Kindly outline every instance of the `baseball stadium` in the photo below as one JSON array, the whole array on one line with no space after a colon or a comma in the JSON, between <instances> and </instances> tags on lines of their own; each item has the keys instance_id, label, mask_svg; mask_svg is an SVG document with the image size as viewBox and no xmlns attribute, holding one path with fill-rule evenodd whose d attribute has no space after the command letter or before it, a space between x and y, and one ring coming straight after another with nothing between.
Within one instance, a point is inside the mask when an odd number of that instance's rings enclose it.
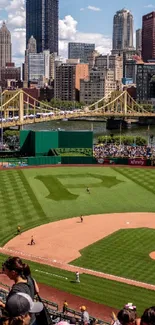
<instances>
[{"instance_id":1,"label":"baseball stadium","mask_svg":"<svg viewBox=\"0 0 155 325\"><path fill-rule=\"evenodd\" d=\"M0 159L0 222L0 259L1 265L10 256L18 256L29 264L32 274L39 286L41 296L49 305L52 313L61 312L64 300L68 302L68 313L79 316L80 306L84 305L92 317L100 319L103 323L110 322L112 312L117 313L126 303L131 302L136 305L139 316L149 306L153 306L155 299L155 177L154 161L147 157L128 158L124 157L96 159L93 153L93 132L89 131L69 132L61 131L41 132L25 131L20 131L20 157L13 159L4 157ZM13 283L2 273L0 276L1 298ZM75 276L79 273L77 282Z\"/></svg>"}]
</instances>

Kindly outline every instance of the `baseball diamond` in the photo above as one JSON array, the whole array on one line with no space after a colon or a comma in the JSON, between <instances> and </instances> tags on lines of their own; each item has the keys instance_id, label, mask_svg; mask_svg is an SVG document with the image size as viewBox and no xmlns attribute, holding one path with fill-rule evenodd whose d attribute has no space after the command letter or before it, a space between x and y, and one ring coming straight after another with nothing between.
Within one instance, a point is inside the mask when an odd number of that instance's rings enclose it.
<instances>
[{"instance_id":1,"label":"baseball diamond","mask_svg":"<svg viewBox=\"0 0 155 325\"><path fill-rule=\"evenodd\" d=\"M93 167L75 167L41 168L6 170L0 171L0 197L1 217L0 240L1 249L0 262L4 260L4 254L11 255L18 255L28 260L36 280L43 285L47 285L71 294L117 309L121 308L125 301L134 300L140 313L146 306L151 305L155 298L154 286L155 280L153 275L155 262L151 254L155 249L155 169L112 167L103 168ZM78 269L80 274L80 282L77 286L74 282L75 273ZM28 245L33 235L35 245ZM21 232L17 235L17 229L20 225Z\"/></svg>"}]
</instances>

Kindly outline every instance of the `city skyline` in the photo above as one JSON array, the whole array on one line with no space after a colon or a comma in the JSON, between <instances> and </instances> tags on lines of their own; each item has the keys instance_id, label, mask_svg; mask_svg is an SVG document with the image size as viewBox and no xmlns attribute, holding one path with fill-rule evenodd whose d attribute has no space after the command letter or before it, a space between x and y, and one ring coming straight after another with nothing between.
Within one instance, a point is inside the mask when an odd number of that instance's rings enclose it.
<instances>
[{"instance_id":1,"label":"city skyline","mask_svg":"<svg viewBox=\"0 0 155 325\"><path fill-rule=\"evenodd\" d=\"M119 0L111 6L111 3L106 3L106 9L103 0L97 0L93 1L85 0L84 5L82 0L74 3L73 7L73 0L59 0L59 44L60 54L67 58L67 52L68 42L85 42L96 43L96 47L99 52L105 54L109 52L112 47L112 37L113 17L116 11L120 10L124 7L132 12L134 19L134 40L135 38L135 30L142 27L142 16L143 15L155 10L155 6L148 0L140 0L136 2L134 0L126 1ZM13 59L19 66L23 62L25 47L25 0L0 0L0 23L5 20L12 35L13 51Z\"/></svg>"}]
</instances>

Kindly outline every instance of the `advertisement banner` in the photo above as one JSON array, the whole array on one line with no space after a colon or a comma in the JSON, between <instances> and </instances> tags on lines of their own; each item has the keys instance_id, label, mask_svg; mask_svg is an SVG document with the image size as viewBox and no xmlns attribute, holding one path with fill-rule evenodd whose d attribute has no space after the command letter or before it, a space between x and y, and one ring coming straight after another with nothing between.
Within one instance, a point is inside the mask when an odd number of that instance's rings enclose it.
<instances>
[{"instance_id":1,"label":"advertisement banner","mask_svg":"<svg viewBox=\"0 0 155 325\"><path fill-rule=\"evenodd\" d=\"M128 163L129 165L140 166L146 166L147 160L148 159L138 158L130 158L129 160L128 158Z\"/></svg>"},{"instance_id":2,"label":"advertisement banner","mask_svg":"<svg viewBox=\"0 0 155 325\"><path fill-rule=\"evenodd\" d=\"M97 161L99 164L115 164L115 160L113 159L103 158L105 159L101 158L98 158Z\"/></svg>"}]
</instances>

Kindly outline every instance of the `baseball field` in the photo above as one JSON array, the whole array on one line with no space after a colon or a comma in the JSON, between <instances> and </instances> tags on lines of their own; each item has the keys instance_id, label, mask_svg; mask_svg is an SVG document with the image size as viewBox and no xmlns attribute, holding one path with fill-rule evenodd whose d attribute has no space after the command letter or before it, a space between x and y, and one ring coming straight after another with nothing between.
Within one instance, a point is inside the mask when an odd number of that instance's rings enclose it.
<instances>
[{"instance_id":1,"label":"baseball field","mask_svg":"<svg viewBox=\"0 0 155 325\"><path fill-rule=\"evenodd\" d=\"M1 252L9 254L17 253L28 259L34 261L29 262L34 276L37 281L90 300L120 309L125 302L132 301L137 305L139 313L143 311L145 307L154 305L155 296L154 285L148 289L144 288L143 283L155 285L154 271L155 267L155 260L150 257L150 253L155 252L155 169L145 168L113 167L61 167L57 168L37 168L18 170L0 170L0 240ZM102 273L140 282L137 286L132 284L128 281L106 278ZM76 285L74 281L76 268L80 270L80 284ZM32 234L36 243L33 247L29 244ZM17 236L17 228L20 224L22 234ZM4 261L5 256L0 254L0 262ZM84 221L80 223L81 214ZM90 193L86 190L88 186Z\"/></svg>"}]
</instances>

